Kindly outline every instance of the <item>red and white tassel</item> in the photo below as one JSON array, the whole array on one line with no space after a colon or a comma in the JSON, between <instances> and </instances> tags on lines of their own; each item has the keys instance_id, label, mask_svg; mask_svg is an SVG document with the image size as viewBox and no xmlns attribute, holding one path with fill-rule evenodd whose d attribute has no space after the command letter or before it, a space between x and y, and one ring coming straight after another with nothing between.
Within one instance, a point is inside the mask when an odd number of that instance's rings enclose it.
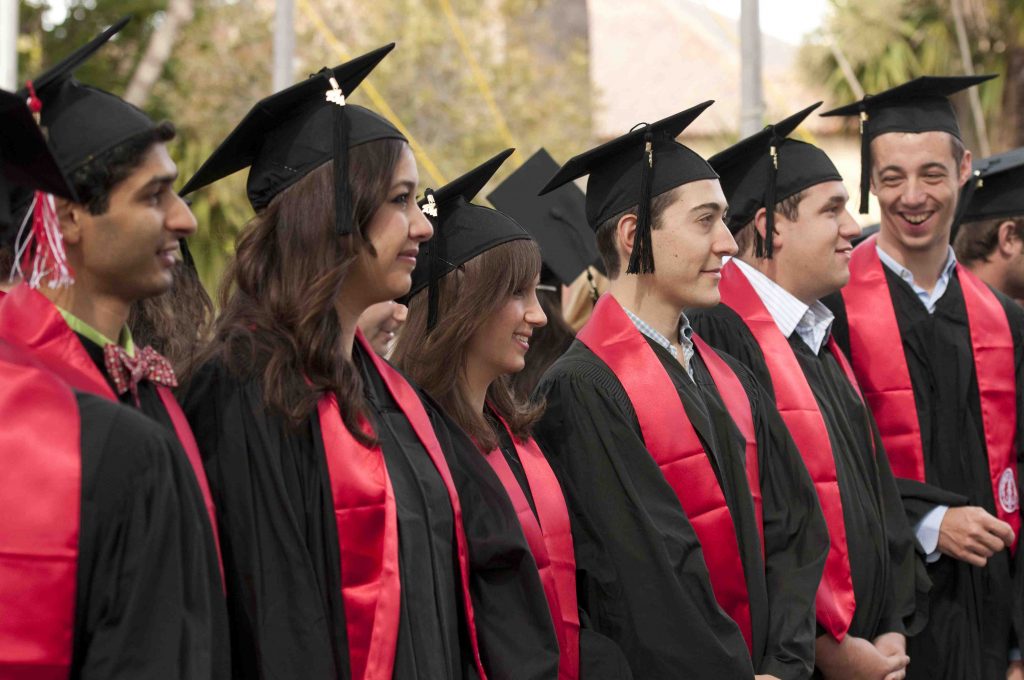
<instances>
[{"instance_id":1,"label":"red and white tassel","mask_svg":"<svg viewBox=\"0 0 1024 680\"><path fill-rule=\"evenodd\" d=\"M74 275L67 258L53 195L37 190L30 210L18 234L14 276L19 276L33 288L38 288L43 281L48 279L48 287L53 288L71 286L74 282Z\"/></svg>"}]
</instances>

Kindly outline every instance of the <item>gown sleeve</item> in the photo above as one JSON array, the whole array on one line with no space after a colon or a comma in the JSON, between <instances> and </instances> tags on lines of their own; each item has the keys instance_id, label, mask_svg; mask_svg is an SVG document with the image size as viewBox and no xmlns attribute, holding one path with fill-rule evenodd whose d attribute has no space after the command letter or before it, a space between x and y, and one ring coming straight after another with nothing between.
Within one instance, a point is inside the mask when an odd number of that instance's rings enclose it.
<instances>
[{"instance_id":1,"label":"gown sleeve","mask_svg":"<svg viewBox=\"0 0 1024 680\"><path fill-rule=\"evenodd\" d=\"M622 387L606 369L582 360L569 365L564 363L546 375L538 389L548 407L534 434L548 456L565 492L572 523L577 564L577 585L580 607L585 610L595 631L612 639L622 649L636 678L683 677L694 678L751 677L753 672L746 645L735 623L724 614L713 596L700 544L678 501L644 446L638 423Z\"/></svg>"},{"instance_id":2,"label":"gown sleeve","mask_svg":"<svg viewBox=\"0 0 1024 680\"><path fill-rule=\"evenodd\" d=\"M173 435L138 412L90 395L78 395L82 419L83 487L73 677L82 680L225 678L230 675L224 594L205 511L185 456Z\"/></svg>"}]
</instances>

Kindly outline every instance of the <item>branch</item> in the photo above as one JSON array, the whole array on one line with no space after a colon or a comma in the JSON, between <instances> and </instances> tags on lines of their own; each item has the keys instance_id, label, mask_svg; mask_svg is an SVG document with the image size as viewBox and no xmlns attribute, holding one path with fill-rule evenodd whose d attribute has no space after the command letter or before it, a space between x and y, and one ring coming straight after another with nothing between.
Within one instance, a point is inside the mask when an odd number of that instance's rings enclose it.
<instances>
[{"instance_id":1,"label":"branch","mask_svg":"<svg viewBox=\"0 0 1024 680\"><path fill-rule=\"evenodd\" d=\"M153 31L145 52L134 73L124 95L124 99L140 108L144 106L149 97L153 87L163 71L165 65L170 57L180 28L192 19L194 12L192 0L168 0L167 8L162 21Z\"/></svg>"}]
</instances>

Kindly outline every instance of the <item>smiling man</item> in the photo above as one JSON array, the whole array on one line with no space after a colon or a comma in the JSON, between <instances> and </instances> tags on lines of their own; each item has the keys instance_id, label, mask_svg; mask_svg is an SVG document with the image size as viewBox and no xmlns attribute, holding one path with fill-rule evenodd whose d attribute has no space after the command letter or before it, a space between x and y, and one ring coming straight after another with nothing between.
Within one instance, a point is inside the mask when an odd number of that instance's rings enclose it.
<instances>
[{"instance_id":1,"label":"smiling man","mask_svg":"<svg viewBox=\"0 0 1024 680\"><path fill-rule=\"evenodd\" d=\"M586 210L610 278L609 288L569 349L546 373L537 389L548 405L535 434L561 480L572 516L580 603L594 629L620 645L636 678L807 678L812 671L814 647L814 598L827 550L827 532L809 477L775 408L747 370L703 344L692 332L682 309L718 304L721 261L737 247L722 219L727 205L717 176L704 159L674 139L708 106L708 102L632 132L569 161L546 186L545 192L589 173Z\"/></svg>"},{"instance_id":2,"label":"smiling man","mask_svg":"<svg viewBox=\"0 0 1024 680\"><path fill-rule=\"evenodd\" d=\"M902 678L907 664L905 636L921 627L924 617L918 615L918 596L926 592L928 579L914 549L913 536L875 424L845 357L830 334L833 315L820 299L839 290L848 280L851 243L861 230L846 208L849 196L831 159L814 145L786 138L820 104L816 104L726 149L709 160L718 173L731 207L727 222L736 235L740 253L722 269L721 306L689 313L694 327L708 342L742 361L771 394L799 448L814 482L829 528L831 547L817 599L816 667L827 677Z\"/></svg>"},{"instance_id":3,"label":"smiling man","mask_svg":"<svg viewBox=\"0 0 1024 680\"><path fill-rule=\"evenodd\" d=\"M1021 438L1021 399L1024 314L1011 300L996 292L958 263L948 242L960 191L971 173L971 154L965 150L949 96L990 77L962 78L923 77L824 115L860 115L864 139L861 210L866 211L869 188L878 198L882 213L880 233L854 249L849 285L826 301L836 316L834 329L873 411L910 520L933 582L928 626L908 642L909 677L952 679L1022 677L1019 648L1021 602L1013 586L1020 521L1017 470Z\"/></svg>"}]
</instances>

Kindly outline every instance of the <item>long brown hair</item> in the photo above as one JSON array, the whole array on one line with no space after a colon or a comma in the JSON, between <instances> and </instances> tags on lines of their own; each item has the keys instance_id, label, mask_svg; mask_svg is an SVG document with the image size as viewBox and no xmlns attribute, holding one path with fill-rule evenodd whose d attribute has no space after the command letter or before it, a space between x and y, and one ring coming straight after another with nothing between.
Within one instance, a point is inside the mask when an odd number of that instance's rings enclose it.
<instances>
[{"instance_id":1,"label":"long brown hair","mask_svg":"<svg viewBox=\"0 0 1024 680\"><path fill-rule=\"evenodd\" d=\"M524 289L538 276L541 266L540 250L533 240L519 239L491 248L448 274L440 282L437 326L427 332L428 296L426 291L416 295L410 302L408 319L398 339L392 358L395 363L432 396L484 451L493 450L499 444L496 435L484 416L469 403L463 381L470 338L516 291ZM522 440L529 437L532 424L542 415L543 405L515 398L508 376L502 376L488 387L487 402L508 424L514 436Z\"/></svg>"},{"instance_id":2,"label":"long brown hair","mask_svg":"<svg viewBox=\"0 0 1024 680\"><path fill-rule=\"evenodd\" d=\"M348 152L349 178L354 215L352 234L341 238L335 234L332 161L324 164L275 197L246 227L238 239L235 255L225 274L220 293L222 312L207 356L220 358L233 373L242 377L260 375L265 403L297 426L312 415L322 394L335 394L346 429L366 444L373 439L364 434L359 419L364 410L363 385L357 369L341 345L342 326L337 307L342 285L353 261L363 248L372 248L364 233L376 210L386 201L396 167L407 143L399 140L380 140L354 147Z\"/></svg>"}]
</instances>

